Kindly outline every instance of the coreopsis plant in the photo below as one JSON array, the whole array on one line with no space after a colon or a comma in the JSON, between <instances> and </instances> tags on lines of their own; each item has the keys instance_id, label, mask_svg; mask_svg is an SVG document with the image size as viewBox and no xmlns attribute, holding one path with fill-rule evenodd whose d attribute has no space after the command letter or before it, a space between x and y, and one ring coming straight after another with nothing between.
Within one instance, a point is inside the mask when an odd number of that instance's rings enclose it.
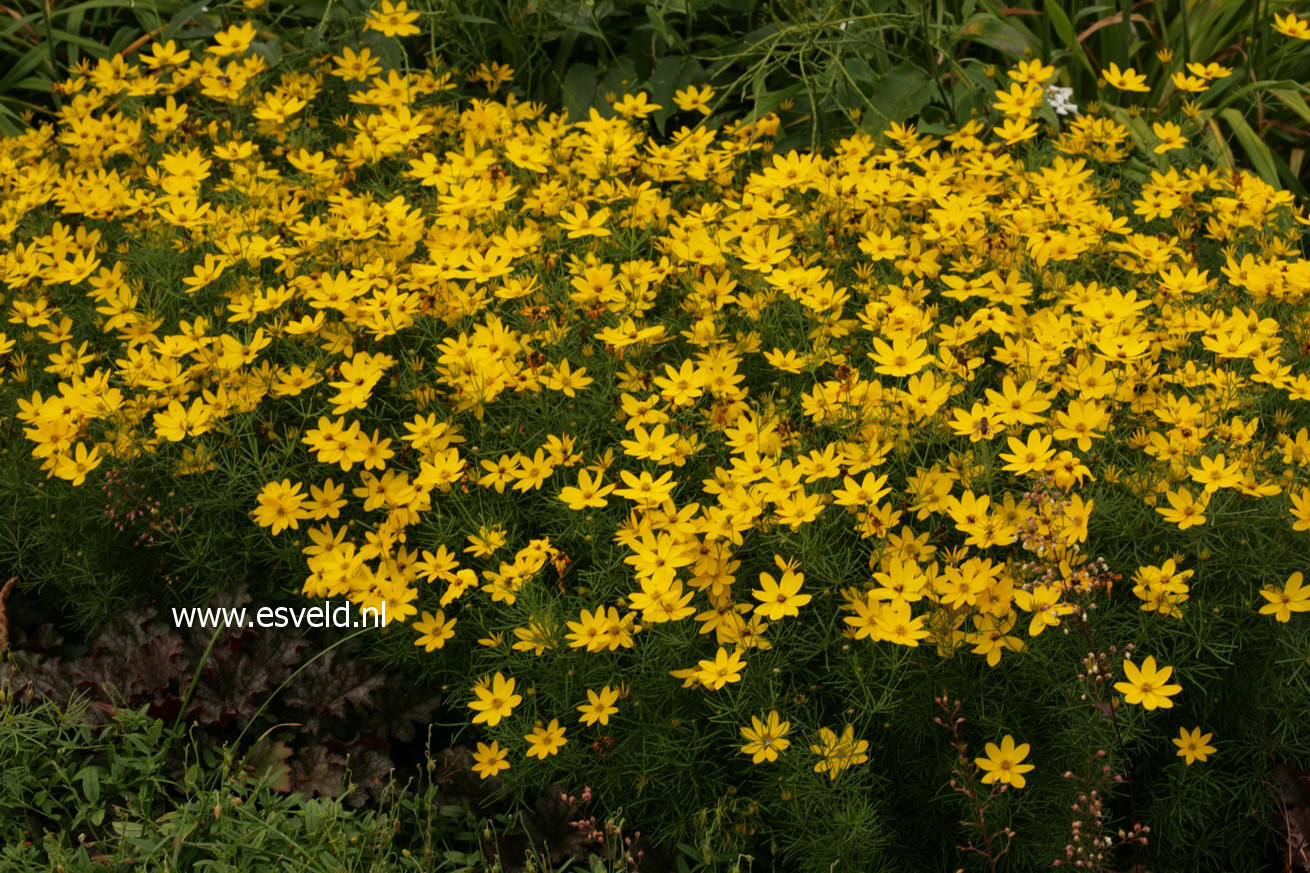
<instances>
[{"instance_id":1,"label":"coreopsis plant","mask_svg":"<svg viewBox=\"0 0 1310 873\"><path fill-rule=\"evenodd\" d=\"M1272 838L1248 810L1277 808L1259 776L1282 760L1310 762L1310 731L1291 712L1307 686L1302 578L1310 548L1310 263L1301 257L1303 215L1291 196L1201 150L1195 121L1167 100L1147 137L1097 107L1059 118L1043 102L1057 69L1033 59L1014 70L989 113L937 133L902 124L806 153L773 150L778 116L706 127L707 83L680 91L671 135L654 137L649 94L626 94L580 118L517 99L500 67L463 80L435 65L395 69L358 44L294 67L253 49L260 28L240 21L204 44L164 44L93 66L68 83L58 122L0 142L0 281L4 282L0 374L11 456L42 501L97 519L95 502L74 499L122 477L159 492L156 596L249 574L266 597L345 598L385 615L375 651L443 689L481 777L516 787L587 783L669 837L699 829L705 844L869 867L938 857L918 837L960 819L940 788L969 760L1008 786L987 811L1016 834L1005 857L1020 869L1061 857L1065 844L1043 841L1074 794L1056 775L1095 768L1098 818L1151 837L1152 864L1231 865ZM933 697L944 687L969 705L957 763L930 740ZM404 41L421 27L413 9L388 1L368 16L368 29ZM1174 753L1181 724L1195 760L1214 736L1224 751L1208 768L1184 768ZM1103 76L1117 91L1142 91L1141 74L1111 65ZM1116 655L1132 645L1153 653L1140 664Z\"/></svg>"}]
</instances>

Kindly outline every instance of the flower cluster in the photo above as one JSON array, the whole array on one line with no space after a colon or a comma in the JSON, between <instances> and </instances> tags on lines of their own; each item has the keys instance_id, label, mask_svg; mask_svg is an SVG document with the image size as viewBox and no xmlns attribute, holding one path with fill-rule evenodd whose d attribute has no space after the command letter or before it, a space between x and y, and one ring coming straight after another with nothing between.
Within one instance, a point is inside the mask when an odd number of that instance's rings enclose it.
<instances>
[{"instance_id":1,"label":"flower cluster","mask_svg":"<svg viewBox=\"0 0 1310 873\"><path fill-rule=\"evenodd\" d=\"M138 57L102 61L67 83L58 122L0 142L0 280L9 335L0 334L0 390L39 470L72 485L161 470L188 496L241 485L237 497L272 555L290 538L301 552L300 592L386 608L386 638L423 657L484 737L474 759L483 778L514 768L590 765L655 734L764 767L809 750L803 771L838 784L877 757L875 699L904 665L967 661L1001 672L1107 605L1173 634L1205 598L1200 549L1182 548L1162 562L1118 567L1134 584L1116 592L1095 531L1178 544L1259 513L1286 539L1310 532L1310 262L1300 257L1301 214L1289 193L1208 159L1188 118L1135 128L1090 103L1072 113L1054 68L1034 59L1013 69L992 110L939 137L902 124L816 152L775 149L779 117L708 124L709 85L680 89L672 134L653 135L649 94L625 95L579 119L515 98L500 67L469 77L487 95L468 99L450 70L388 68L366 47L346 48L303 69L278 70L251 48L257 29L240 23L201 46L155 45ZM1124 703L1169 709L1189 674L1147 658L1122 662ZM1287 620L1310 605L1299 571L1282 587L1238 579L1247 612ZM1022 787L1043 777L1009 733L977 760L987 782ZM419 32L406 3L383 2L366 27L395 40ZM1177 86L1190 94L1232 72L1210 64ZM1110 65L1103 76L1115 90L1142 90L1139 74ZM1191 763L1210 749L1198 729L1180 745ZM1055 101L1059 125L1041 125L1042 100ZM859 710L845 680L867 689Z\"/></svg>"}]
</instances>

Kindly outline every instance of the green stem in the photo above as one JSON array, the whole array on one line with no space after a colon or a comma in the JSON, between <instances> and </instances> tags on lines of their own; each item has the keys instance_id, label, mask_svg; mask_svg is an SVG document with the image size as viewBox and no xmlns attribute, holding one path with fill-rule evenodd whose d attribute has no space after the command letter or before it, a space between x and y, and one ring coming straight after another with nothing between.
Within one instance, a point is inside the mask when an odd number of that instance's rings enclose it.
<instances>
[{"instance_id":1,"label":"green stem","mask_svg":"<svg viewBox=\"0 0 1310 873\"><path fill-rule=\"evenodd\" d=\"M1189 6L1190 0L1180 0L1179 9L1179 14L1181 23L1183 54L1182 62L1185 64L1193 60L1191 53L1190 37Z\"/></svg>"},{"instance_id":2,"label":"green stem","mask_svg":"<svg viewBox=\"0 0 1310 873\"><path fill-rule=\"evenodd\" d=\"M53 35L51 16L51 0L46 0L43 4L43 20L46 36L48 58L52 79L57 82L62 78L59 71L56 52L56 44ZM62 103L58 90L52 88L51 95L57 109L61 107Z\"/></svg>"},{"instance_id":3,"label":"green stem","mask_svg":"<svg viewBox=\"0 0 1310 873\"><path fill-rule=\"evenodd\" d=\"M208 661L219 635L224 628L220 625L216 627L203 653L182 701L173 725L169 732L169 738L168 745L171 746L176 740L186 712L198 683L201 673Z\"/></svg>"},{"instance_id":4,"label":"green stem","mask_svg":"<svg viewBox=\"0 0 1310 873\"><path fill-rule=\"evenodd\" d=\"M247 722L232 744L234 748L238 747L246 732L265 710L276 696L301 673L322 657L336 648L374 628L370 626L365 626L348 635L343 637L310 658L287 677L265 700ZM238 767L243 767L253 748L244 754Z\"/></svg>"}]
</instances>

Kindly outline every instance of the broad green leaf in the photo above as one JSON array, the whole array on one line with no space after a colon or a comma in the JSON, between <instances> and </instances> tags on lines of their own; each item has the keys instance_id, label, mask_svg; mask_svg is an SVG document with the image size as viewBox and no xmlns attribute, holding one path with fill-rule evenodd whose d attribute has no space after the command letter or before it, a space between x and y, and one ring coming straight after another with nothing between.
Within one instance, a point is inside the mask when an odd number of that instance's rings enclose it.
<instances>
[{"instance_id":1,"label":"broad green leaf","mask_svg":"<svg viewBox=\"0 0 1310 873\"><path fill-rule=\"evenodd\" d=\"M571 119L586 119L588 108L592 106L595 100L599 74L596 68L588 64L577 63L570 66L564 78L563 87L563 95L566 108Z\"/></svg>"},{"instance_id":2,"label":"broad green leaf","mask_svg":"<svg viewBox=\"0 0 1310 873\"><path fill-rule=\"evenodd\" d=\"M667 120L674 114L680 111L673 100L675 91L691 83L699 67L694 58L667 56L660 59L651 74L647 84L652 102L664 107L654 113L653 118L662 134Z\"/></svg>"},{"instance_id":3,"label":"broad green leaf","mask_svg":"<svg viewBox=\"0 0 1310 873\"><path fill-rule=\"evenodd\" d=\"M743 120L748 123L753 122L777 110L785 101L795 99L804 93L804 85L797 83L775 91L758 93L755 98L753 107Z\"/></svg>"},{"instance_id":4,"label":"broad green leaf","mask_svg":"<svg viewBox=\"0 0 1310 873\"><path fill-rule=\"evenodd\" d=\"M956 38L961 40L966 39L989 46L1012 58L1021 58L1027 50L1037 51L1038 47L1017 28L1007 21L1002 20L989 13L977 13L964 23L956 34Z\"/></svg>"},{"instance_id":5,"label":"broad green leaf","mask_svg":"<svg viewBox=\"0 0 1310 873\"><path fill-rule=\"evenodd\" d=\"M1076 43L1076 38L1073 25L1062 6L1058 0L1044 0L1044 6L1047 15L1057 35L1066 46L1072 50Z\"/></svg>"},{"instance_id":6,"label":"broad green leaf","mask_svg":"<svg viewBox=\"0 0 1310 873\"><path fill-rule=\"evenodd\" d=\"M10 68L0 80L0 94L16 86L17 82L46 61L46 57L41 46L36 46L31 49ZM47 89L50 83L46 80Z\"/></svg>"},{"instance_id":7,"label":"broad green leaf","mask_svg":"<svg viewBox=\"0 0 1310 873\"><path fill-rule=\"evenodd\" d=\"M94 804L99 801L101 792L100 777L99 769L91 764L81 770L77 777L81 781L84 795L87 801Z\"/></svg>"},{"instance_id":8,"label":"broad green leaf","mask_svg":"<svg viewBox=\"0 0 1310 873\"><path fill-rule=\"evenodd\" d=\"M102 43L94 39L86 38L76 34L56 28L52 28L51 32L57 43L67 43L87 49L89 54L95 57L101 57L106 53Z\"/></svg>"},{"instance_id":9,"label":"broad green leaf","mask_svg":"<svg viewBox=\"0 0 1310 873\"><path fill-rule=\"evenodd\" d=\"M1299 199L1304 200L1307 195L1307 191L1297 176L1294 168L1276 151L1270 150L1271 157L1275 163L1280 178L1287 189L1293 192Z\"/></svg>"},{"instance_id":10,"label":"broad green leaf","mask_svg":"<svg viewBox=\"0 0 1310 873\"><path fill-rule=\"evenodd\" d=\"M1304 121L1310 122L1310 109L1303 96L1292 91L1280 89L1272 89L1268 92Z\"/></svg>"},{"instance_id":11,"label":"broad green leaf","mask_svg":"<svg viewBox=\"0 0 1310 873\"><path fill-rule=\"evenodd\" d=\"M1280 182L1275 162L1267 146L1250 126L1240 112L1233 107L1219 111L1218 116L1226 122L1245 153L1252 166L1265 182L1277 186Z\"/></svg>"},{"instance_id":12,"label":"broad green leaf","mask_svg":"<svg viewBox=\"0 0 1310 873\"><path fill-rule=\"evenodd\" d=\"M1059 0L1044 0L1044 7L1051 24L1059 38L1071 55L1077 58L1090 74L1095 76L1096 72L1077 38L1073 24L1064 9Z\"/></svg>"},{"instance_id":13,"label":"broad green leaf","mask_svg":"<svg viewBox=\"0 0 1310 873\"><path fill-rule=\"evenodd\" d=\"M887 123L901 122L919 113L933 97L936 88L935 83L929 74L912 65L902 64L887 71L874 89L871 102L871 110Z\"/></svg>"},{"instance_id":14,"label":"broad green leaf","mask_svg":"<svg viewBox=\"0 0 1310 873\"><path fill-rule=\"evenodd\" d=\"M85 0L87 1L67 6L53 5L50 16L52 20L62 17L70 17L76 15L85 15L86 12L103 9L111 9L121 11L132 9L135 4L126 0Z\"/></svg>"},{"instance_id":15,"label":"broad green leaf","mask_svg":"<svg viewBox=\"0 0 1310 873\"><path fill-rule=\"evenodd\" d=\"M17 33L27 28L34 27L41 19L34 13L15 19L6 18L0 21L0 39L12 37ZM0 46L0 50L10 54L16 51L15 47L9 46Z\"/></svg>"},{"instance_id":16,"label":"broad green leaf","mask_svg":"<svg viewBox=\"0 0 1310 873\"><path fill-rule=\"evenodd\" d=\"M621 97L624 93L635 93L640 90L638 83L643 79L638 75L635 65L630 57L624 55L616 59L612 65L605 70L599 82L597 100L603 99L609 92Z\"/></svg>"},{"instance_id":17,"label":"broad green leaf","mask_svg":"<svg viewBox=\"0 0 1310 873\"><path fill-rule=\"evenodd\" d=\"M178 11L171 19L157 39L161 41L177 36L183 27L200 13L208 10L208 0L200 0Z\"/></svg>"},{"instance_id":18,"label":"broad green leaf","mask_svg":"<svg viewBox=\"0 0 1310 873\"><path fill-rule=\"evenodd\" d=\"M25 126L20 116L14 113L7 104L8 99L0 97L0 134L7 136L20 136Z\"/></svg>"}]
</instances>

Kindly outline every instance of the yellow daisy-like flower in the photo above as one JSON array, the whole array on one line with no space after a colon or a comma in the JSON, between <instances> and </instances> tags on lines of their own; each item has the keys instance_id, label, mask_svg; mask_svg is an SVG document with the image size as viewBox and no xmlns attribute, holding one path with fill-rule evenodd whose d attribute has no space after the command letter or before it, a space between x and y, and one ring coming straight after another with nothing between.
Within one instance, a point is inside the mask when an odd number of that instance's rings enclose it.
<instances>
[{"instance_id":1,"label":"yellow daisy-like flower","mask_svg":"<svg viewBox=\"0 0 1310 873\"><path fill-rule=\"evenodd\" d=\"M984 771L981 781L985 784L999 783L1021 789L1026 786L1025 774L1035 769L1034 765L1023 763L1030 750L1030 745L1026 743L1016 745L1013 736L1006 734L999 745L989 742L985 746L986 757L975 758L975 764Z\"/></svg>"},{"instance_id":2,"label":"yellow daisy-like flower","mask_svg":"<svg viewBox=\"0 0 1310 873\"><path fill-rule=\"evenodd\" d=\"M1140 668L1128 659L1122 663L1127 681L1115 683L1115 689L1123 693L1128 703L1142 706L1149 711L1159 708L1171 708L1174 704L1169 698L1181 692L1182 685L1167 683L1172 675L1173 668L1169 666L1157 667L1154 656L1148 656L1143 662Z\"/></svg>"},{"instance_id":3,"label":"yellow daisy-like flower","mask_svg":"<svg viewBox=\"0 0 1310 873\"><path fill-rule=\"evenodd\" d=\"M565 733L565 728L560 725L557 719L553 719L547 724L538 721L531 732L524 737L530 745L526 756L542 759L556 754L566 744Z\"/></svg>"},{"instance_id":4,"label":"yellow daisy-like flower","mask_svg":"<svg viewBox=\"0 0 1310 873\"><path fill-rule=\"evenodd\" d=\"M1182 133L1182 128L1177 124L1172 122L1154 123L1152 129L1155 134L1161 141L1153 150L1155 154L1162 154L1166 152L1183 148L1189 140Z\"/></svg>"},{"instance_id":5,"label":"yellow daisy-like flower","mask_svg":"<svg viewBox=\"0 0 1310 873\"><path fill-rule=\"evenodd\" d=\"M1286 15L1274 14L1274 22L1272 26L1275 31L1286 36L1302 40L1310 40L1310 23L1298 17L1289 11Z\"/></svg>"},{"instance_id":6,"label":"yellow daisy-like flower","mask_svg":"<svg viewBox=\"0 0 1310 873\"><path fill-rule=\"evenodd\" d=\"M1146 84L1146 75L1137 73L1132 67L1122 70L1113 61L1107 69L1103 70L1103 75L1107 83L1120 91L1135 92L1149 92L1150 88Z\"/></svg>"},{"instance_id":7,"label":"yellow daisy-like flower","mask_svg":"<svg viewBox=\"0 0 1310 873\"><path fill-rule=\"evenodd\" d=\"M1206 762L1208 755L1216 751L1215 747L1208 745L1213 738L1213 734L1209 733L1202 734L1200 727L1190 730L1180 728L1179 736L1171 741L1177 748L1177 756L1185 758L1185 763L1189 766L1196 761Z\"/></svg>"},{"instance_id":8,"label":"yellow daisy-like flower","mask_svg":"<svg viewBox=\"0 0 1310 873\"><path fill-rule=\"evenodd\" d=\"M500 772L510 767L507 758L507 750L501 748L498 742L494 741L489 745L479 742L474 756L474 763L472 769L484 780L495 776Z\"/></svg>"},{"instance_id":9,"label":"yellow daisy-like flower","mask_svg":"<svg viewBox=\"0 0 1310 873\"><path fill-rule=\"evenodd\" d=\"M471 721L475 724L483 723L490 727L494 727L504 718L509 716L517 705L522 702L522 696L515 693L515 678L505 678L502 673L497 672L489 683L480 683L473 689L477 699L469 703L469 707L477 713Z\"/></svg>"},{"instance_id":10,"label":"yellow daisy-like flower","mask_svg":"<svg viewBox=\"0 0 1310 873\"><path fill-rule=\"evenodd\" d=\"M740 733L747 741L741 748L741 752L752 756L752 763L757 764L776 761L780 752L790 747L790 740L785 738L790 731L790 722L782 721L777 710L771 710L763 721L757 716L752 716L752 723L750 727L740 727Z\"/></svg>"},{"instance_id":11,"label":"yellow daisy-like flower","mask_svg":"<svg viewBox=\"0 0 1310 873\"><path fill-rule=\"evenodd\" d=\"M581 721L588 726L599 724L603 726L608 726L610 716L618 712L618 708L614 704L618 701L619 691L607 685L598 692L593 690L587 689L588 702L577 707L577 711L581 714Z\"/></svg>"},{"instance_id":12,"label":"yellow daisy-like flower","mask_svg":"<svg viewBox=\"0 0 1310 873\"><path fill-rule=\"evenodd\" d=\"M439 609L435 615L424 611L420 619L412 625L419 636L413 643L417 646L423 646L429 652L443 648L446 642L454 636L455 617L447 620L443 611Z\"/></svg>"},{"instance_id":13,"label":"yellow daisy-like flower","mask_svg":"<svg viewBox=\"0 0 1310 873\"><path fill-rule=\"evenodd\" d=\"M419 13L409 11L405 0L393 3L389 0L382 0L380 7L370 12L364 23L365 30L375 30L389 37L400 37L420 34L420 28L413 24L419 17Z\"/></svg>"},{"instance_id":14,"label":"yellow daisy-like flower","mask_svg":"<svg viewBox=\"0 0 1310 873\"><path fill-rule=\"evenodd\" d=\"M1259 609L1261 615L1273 615L1278 622L1289 622L1292 613L1310 611L1310 586L1303 586L1303 573L1298 571L1291 574L1283 586L1267 585L1258 592L1268 602Z\"/></svg>"}]
</instances>

